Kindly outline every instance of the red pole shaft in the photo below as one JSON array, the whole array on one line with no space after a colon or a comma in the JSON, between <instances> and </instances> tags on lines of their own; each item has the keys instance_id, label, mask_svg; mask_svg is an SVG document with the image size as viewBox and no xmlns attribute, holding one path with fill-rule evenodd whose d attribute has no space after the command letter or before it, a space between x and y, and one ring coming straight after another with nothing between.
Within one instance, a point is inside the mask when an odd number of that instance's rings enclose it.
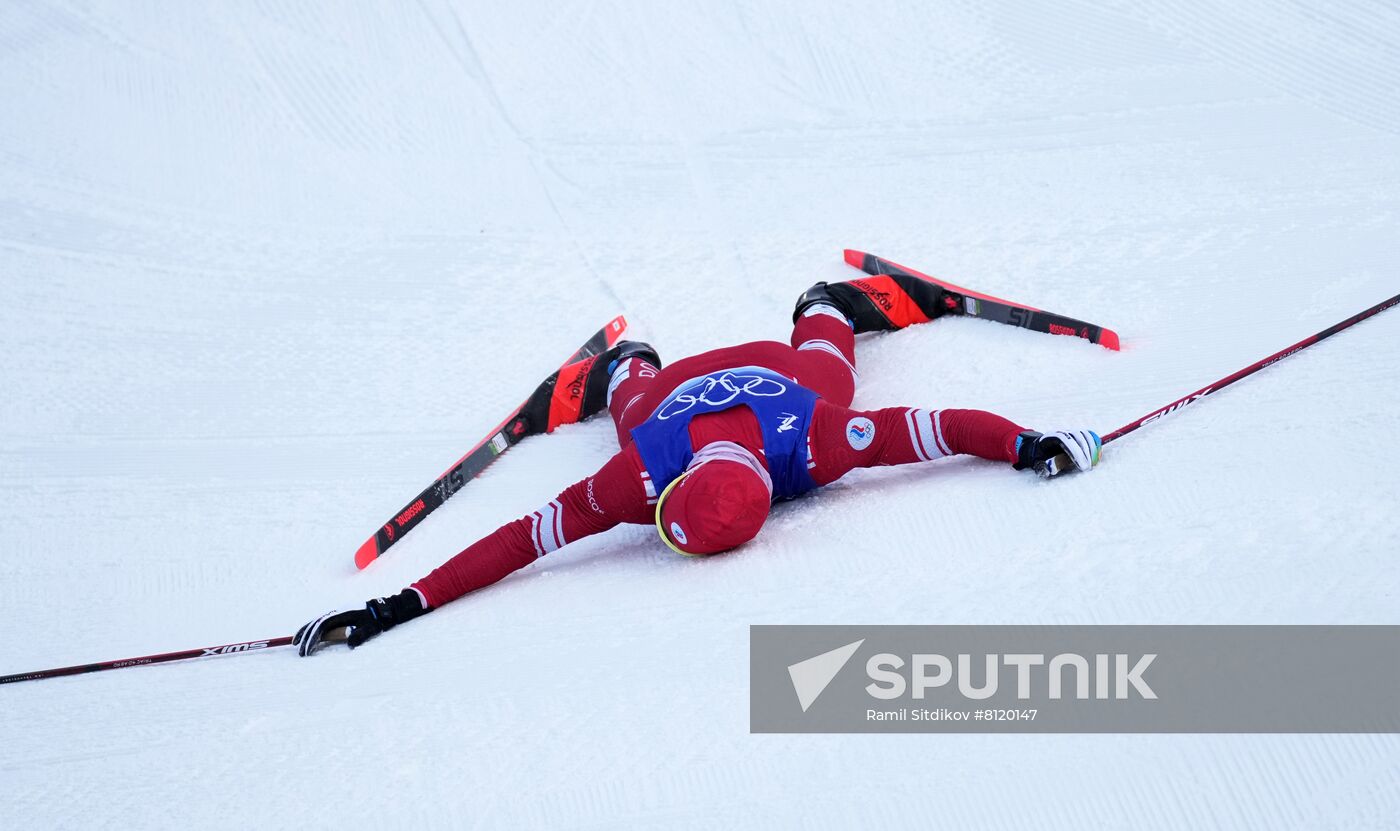
<instances>
[{"instance_id":1,"label":"red pole shaft","mask_svg":"<svg viewBox=\"0 0 1400 831\"><path fill-rule=\"evenodd\" d=\"M1400 294L1355 315L1211 384L1185 396L1128 424L1104 436L1102 440L1105 445L1153 421L1170 414L1262 369L1280 361L1326 338L1400 303Z\"/></svg>"},{"instance_id":2,"label":"red pole shaft","mask_svg":"<svg viewBox=\"0 0 1400 831\"><path fill-rule=\"evenodd\" d=\"M291 645L292 637L275 638L187 650L91 664L73 666L0 676L0 685L11 683L116 669L134 666L160 663L221 655L238 654Z\"/></svg>"}]
</instances>

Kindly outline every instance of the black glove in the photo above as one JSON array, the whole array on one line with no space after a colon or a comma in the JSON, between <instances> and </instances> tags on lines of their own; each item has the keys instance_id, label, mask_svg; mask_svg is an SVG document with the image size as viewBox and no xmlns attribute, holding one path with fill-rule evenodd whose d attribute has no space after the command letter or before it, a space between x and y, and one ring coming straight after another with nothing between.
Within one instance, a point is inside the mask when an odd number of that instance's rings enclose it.
<instances>
[{"instance_id":1,"label":"black glove","mask_svg":"<svg viewBox=\"0 0 1400 831\"><path fill-rule=\"evenodd\" d=\"M420 616L426 612L419 594L410 588L395 595L371 600L361 609L326 613L302 626L292 640L302 658L310 656L322 646L331 643L345 642L353 649L375 636L407 620Z\"/></svg>"},{"instance_id":2,"label":"black glove","mask_svg":"<svg viewBox=\"0 0 1400 831\"><path fill-rule=\"evenodd\" d=\"M1018 461L1012 466L1017 470L1032 468L1042 476L1054 476L1071 469L1088 470L1098 464L1103 440L1092 430L1072 430L1043 434L1033 431L1025 431L1018 436L1017 447Z\"/></svg>"}]
</instances>

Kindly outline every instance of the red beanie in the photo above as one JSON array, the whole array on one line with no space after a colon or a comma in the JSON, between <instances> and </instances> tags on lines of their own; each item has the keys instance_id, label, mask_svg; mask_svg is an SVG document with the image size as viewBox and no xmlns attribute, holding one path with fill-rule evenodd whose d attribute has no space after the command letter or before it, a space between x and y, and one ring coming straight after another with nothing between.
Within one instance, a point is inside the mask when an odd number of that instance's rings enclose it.
<instances>
[{"instance_id":1,"label":"red beanie","mask_svg":"<svg viewBox=\"0 0 1400 831\"><path fill-rule=\"evenodd\" d=\"M737 461L715 458L685 472L664 492L657 511L658 528L664 540L681 553L688 555L707 555L735 548L756 536L766 520L771 503L769 485L753 467Z\"/></svg>"}]
</instances>

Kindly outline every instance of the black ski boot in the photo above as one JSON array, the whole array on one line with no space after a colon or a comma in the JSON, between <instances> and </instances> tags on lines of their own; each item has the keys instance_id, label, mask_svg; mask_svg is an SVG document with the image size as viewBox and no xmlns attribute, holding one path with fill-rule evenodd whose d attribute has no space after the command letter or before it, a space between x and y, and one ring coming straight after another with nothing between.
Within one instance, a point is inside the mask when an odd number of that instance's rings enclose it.
<instances>
[{"instance_id":1,"label":"black ski boot","mask_svg":"<svg viewBox=\"0 0 1400 831\"><path fill-rule=\"evenodd\" d=\"M817 283L806 291L798 300L793 318L795 322L808 307L821 303L830 304L842 312L852 323L855 333L898 330L914 324L927 322L957 308L957 298L937 285L917 278L898 275L878 275L837 283Z\"/></svg>"},{"instance_id":2,"label":"black ski boot","mask_svg":"<svg viewBox=\"0 0 1400 831\"><path fill-rule=\"evenodd\" d=\"M613 369L623 360L634 357L648 361L659 368L661 363L656 350L644 342L622 340L602 353L585 357L567 365L541 385L528 401L523 414L536 432L551 432L559 426L582 421L601 411L606 406L608 388Z\"/></svg>"},{"instance_id":3,"label":"black ski boot","mask_svg":"<svg viewBox=\"0 0 1400 831\"><path fill-rule=\"evenodd\" d=\"M621 340L604 354L607 359L606 371L609 378L620 363L630 358L639 358L658 369L662 368L662 363L657 352L650 344L639 341Z\"/></svg>"}]
</instances>

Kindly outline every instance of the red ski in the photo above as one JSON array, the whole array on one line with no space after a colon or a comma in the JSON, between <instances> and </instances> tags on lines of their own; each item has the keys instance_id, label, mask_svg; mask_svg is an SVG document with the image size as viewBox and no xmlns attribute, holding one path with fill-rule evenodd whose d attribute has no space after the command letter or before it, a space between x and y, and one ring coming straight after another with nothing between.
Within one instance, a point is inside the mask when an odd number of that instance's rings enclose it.
<instances>
[{"instance_id":1,"label":"red ski","mask_svg":"<svg viewBox=\"0 0 1400 831\"><path fill-rule=\"evenodd\" d=\"M893 297L909 301L898 304L902 316L913 315L912 320L902 320L886 326L868 325L867 329L900 328L910 322L923 322L942 315L970 316L1050 334L1076 336L1116 351L1119 347L1119 336L1111 329L963 288L877 256L848 248L844 253L845 261L873 276L869 281L852 281L870 297ZM931 284L942 290L936 307L926 308L929 292L911 284L912 279ZM878 312L887 313L878 303L873 305Z\"/></svg>"},{"instance_id":2,"label":"red ski","mask_svg":"<svg viewBox=\"0 0 1400 831\"><path fill-rule=\"evenodd\" d=\"M384 524L360 546L355 555L356 567L363 569L423 520L469 481L477 476L500 455L526 437L551 432L558 426L586 418L604 406L606 384L587 384L599 356L619 340L627 325L624 316L618 316L593 335L563 365L540 384L534 393L434 482Z\"/></svg>"}]
</instances>

